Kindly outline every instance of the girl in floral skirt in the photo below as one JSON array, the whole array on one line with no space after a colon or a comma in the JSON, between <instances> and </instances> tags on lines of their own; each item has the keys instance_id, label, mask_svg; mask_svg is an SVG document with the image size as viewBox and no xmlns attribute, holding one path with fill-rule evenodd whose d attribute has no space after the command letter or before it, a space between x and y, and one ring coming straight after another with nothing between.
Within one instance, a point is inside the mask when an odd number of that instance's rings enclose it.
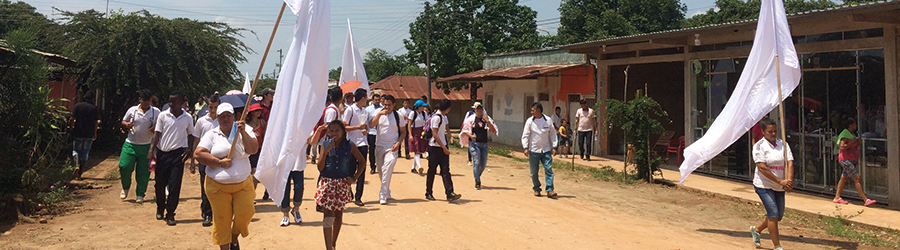
<instances>
[{"instance_id":1,"label":"girl in floral skirt","mask_svg":"<svg viewBox=\"0 0 900 250\"><path fill-rule=\"evenodd\" d=\"M354 144L347 140L345 126L339 119L326 124L326 129L319 128L314 136L317 139L325 129L328 139L324 142L324 148L319 155L317 167L321 174L321 178L318 183L315 197L316 203L324 208L323 230L326 249L333 250L335 246L341 228L343 211L346 204L352 202L350 184L355 182L365 169L365 159Z\"/></svg>"}]
</instances>

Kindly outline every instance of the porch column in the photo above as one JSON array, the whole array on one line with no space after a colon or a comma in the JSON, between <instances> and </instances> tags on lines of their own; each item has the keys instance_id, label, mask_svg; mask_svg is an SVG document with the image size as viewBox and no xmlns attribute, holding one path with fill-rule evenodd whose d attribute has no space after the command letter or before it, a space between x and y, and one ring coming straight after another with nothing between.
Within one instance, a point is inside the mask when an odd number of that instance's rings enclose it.
<instances>
[{"instance_id":1,"label":"porch column","mask_svg":"<svg viewBox=\"0 0 900 250\"><path fill-rule=\"evenodd\" d=\"M608 99L609 98L608 83L609 66L601 62L602 53L602 49L598 48L597 56L596 73L595 75L596 79L596 98L597 102ZM600 150L599 156L609 155L608 132L608 128L603 126L604 118L607 111L606 106L601 104L597 112L598 131L602 132L598 138L598 146Z\"/></svg>"},{"instance_id":2,"label":"porch column","mask_svg":"<svg viewBox=\"0 0 900 250\"><path fill-rule=\"evenodd\" d=\"M891 208L900 208L900 150L900 132L900 117L898 117L900 106L897 101L900 96L900 88L898 88L898 74L897 70L898 64L898 38L897 25L889 24L884 26L884 56L886 104L885 111L885 121L887 128L888 164L887 168L888 192L888 201Z\"/></svg>"}]
</instances>

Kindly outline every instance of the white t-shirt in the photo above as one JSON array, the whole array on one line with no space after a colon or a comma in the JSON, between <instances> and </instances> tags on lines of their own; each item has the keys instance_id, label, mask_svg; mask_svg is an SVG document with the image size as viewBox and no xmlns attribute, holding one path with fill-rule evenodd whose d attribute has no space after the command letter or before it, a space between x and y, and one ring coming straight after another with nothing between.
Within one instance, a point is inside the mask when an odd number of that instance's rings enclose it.
<instances>
[{"instance_id":1,"label":"white t-shirt","mask_svg":"<svg viewBox=\"0 0 900 250\"><path fill-rule=\"evenodd\" d=\"M377 126L377 135L376 139L375 146L391 146L396 143L397 143L399 138L398 128L396 121L399 121L399 125L405 127L407 122L406 118L398 115L395 122L395 112L392 112L387 115L382 115L379 120ZM377 112L381 112L380 108Z\"/></svg>"},{"instance_id":2,"label":"white t-shirt","mask_svg":"<svg viewBox=\"0 0 900 250\"><path fill-rule=\"evenodd\" d=\"M779 139L776 139L777 146L773 146L767 139L761 139L754 144L753 149L753 159L755 163L766 163L767 166L773 174L780 179L784 179L785 175L784 146L783 142ZM760 170L757 166L753 179L753 183L755 187L766 189L771 189L775 191L784 191L783 186L778 183L771 181L760 173ZM786 147L789 162L790 161L794 161L793 156L789 146Z\"/></svg>"},{"instance_id":3,"label":"white t-shirt","mask_svg":"<svg viewBox=\"0 0 900 250\"><path fill-rule=\"evenodd\" d=\"M446 135L445 137L447 125L449 122L447 117L440 112L442 111L437 111L431 119L430 124L431 129L438 128L438 133L434 134L432 138L429 141L429 146L436 147L441 147L434 139L440 139L443 144L447 146Z\"/></svg>"},{"instance_id":4,"label":"white t-shirt","mask_svg":"<svg viewBox=\"0 0 900 250\"><path fill-rule=\"evenodd\" d=\"M555 128L560 128L561 124L561 119L558 115L554 113L551 117L551 120Z\"/></svg>"},{"instance_id":5,"label":"white t-shirt","mask_svg":"<svg viewBox=\"0 0 900 250\"><path fill-rule=\"evenodd\" d=\"M589 108L586 110L579 108L576 113L576 117L578 122L577 125L577 131L582 132L593 131L593 126L595 117L593 109Z\"/></svg>"},{"instance_id":6,"label":"white t-shirt","mask_svg":"<svg viewBox=\"0 0 900 250\"><path fill-rule=\"evenodd\" d=\"M232 156L232 165L228 168L222 168L215 166L208 166L206 169L206 174L215 181L224 184L231 184L240 183L246 180L251 172L251 166L249 156L246 152L239 138L238 143ZM218 126L205 134L200 140L198 147L202 147L208 149L213 156L220 159L227 157L228 153L231 148L231 142ZM250 126L245 126L245 130L252 138L256 138Z\"/></svg>"},{"instance_id":7,"label":"white t-shirt","mask_svg":"<svg viewBox=\"0 0 900 250\"><path fill-rule=\"evenodd\" d=\"M367 120L367 114L365 110L358 107L355 104L348 107L343 114L342 121L346 122L350 126L355 126L364 125ZM366 133L364 133L365 129L361 130L356 130L347 132L347 138L352 142L358 147L366 146L368 145Z\"/></svg>"},{"instance_id":8,"label":"white t-shirt","mask_svg":"<svg viewBox=\"0 0 900 250\"><path fill-rule=\"evenodd\" d=\"M423 127L429 117L428 117L427 113L421 112L423 113L418 113L418 115L415 114L417 113L413 111L408 113L407 118L412 124L412 127Z\"/></svg>"},{"instance_id":9,"label":"white t-shirt","mask_svg":"<svg viewBox=\"0 0 900 250\"><path fill-rule=\"evenodd\" d=\"M127 135L126 142L127 142L133 145L145 145L151 143L154 132L149 130L155 123L157 118L161 112L158 108L151 106L145 114L138 105L133 107L129 108L122 120L128 122L133 122L134 125Z\"/></svg>"},{"instance_id":10,"label":"white t-shirt","mask_svg":"<svg viewBox=\"0 0 900 250\"><path fill-rule=\"evenodd\" d=\"M371 121L380 110L383 107L381 106L370 105L365 108L367 115L367 124ZM369 127L368 131L366 132L370 135L377 135L377 129L373 127Z\"/></svg>"},{"instance_id":11,"label":"white t-shirt","mask_svg":"<svg viewBox=\"0 0 900 250\"><path fill-rule=\"evenodd\" d=\"M167 110L160 113L156 123L155 132L160 132L161 135L157 144L157 148L162 151L169 152L181 148L188 148L188 136L193 134L193 117L188 113L183 111L180 116L176 117L168 110Z\"/></svg>"},{"instance_id":12,"label":"white t-shirt","mask_svg":"<svg viewBox=\"0 0 900 250\"><path fill-rule=\"evenodd\" d=\"M326 124L332 121L339 119L339 109L334 104L330 104L326 109L324 113L324 120L323 120Z\"/></svg>"},{"instance_id":13,"label":"white t-shirt","mask_svg":"<svg viewBox=\"0 0 900 250\"><path fill-rule=\"evenodd\" d=\"M398 111L397 109L398 114L404 117L407 117L410 113L413 110L403 107L401 107Z\"/></svg>"},{"instance_id":14,"label":"white t-shirt","mask_svg":"<svg viewBox=\"0 0 900 250\"><path fill-rule=\"evenodd\" d=\"M194 126L193 133L194 138L202 138L206 133L219 126L217 119L213 119L206 115L197 119L197 120Z\"/></svg>"}]
</instances>

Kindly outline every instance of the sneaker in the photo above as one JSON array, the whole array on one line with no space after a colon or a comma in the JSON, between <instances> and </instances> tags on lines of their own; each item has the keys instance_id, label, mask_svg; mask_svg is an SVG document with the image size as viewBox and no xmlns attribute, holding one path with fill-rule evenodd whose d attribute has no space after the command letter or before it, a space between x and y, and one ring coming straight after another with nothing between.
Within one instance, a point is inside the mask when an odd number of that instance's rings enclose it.
<instances>
[{"instance_id":1,"label":"sneaker","mask_svg":"<svg viewBox=\"0 0 900 250\"><path fill-rule=\"evenodd\" d=\"M418 174L418 173L417 169L413 168L411 171L412 173L417 174Z\"/></svg>"},{"instance_id":2,"label":"sneaker","mask_svg":"<svg viewBox=\"0 0 900 250\"><path fill-rule=\"evenodd\" d=\"M270 197L269 196L268 192L266 192L268 191L264 192L264 194L262 198L263 201L268 201Z\"/></svg>"},{"instance_id":3,"label":"sneaker","mask_svg":"<svg viewBox=\"0 0 900 250\"><path fill-rule=\"evenodd\" d=\"M370 174L376 174L376 170L375 169L371 169Z\"/></svg>"},{"instance_id":4,"label":"sneaker","mask_svg":"<svg viewBox=\"0 0 900 250\"><path fill-rule=\"evenodd\" d=\"M426 173L425 169L423 168L419 168L418 172L419 172L420 175L425 175Z\"/></svg>"},{"instance_id":5,"label":"sneaker","mask_svg":"<svg viewBox=\"0 0 900 250\"><path fill-rule=\"evenodd\" d=\"M869 207L871 205L876 203L876 200L867 199L864 204L864 206Z\"/></svg>"},{"instance_id":6,"label":"sneaker","mask_svg":"<svg viewBox=\"0 0 900 250\"><path fill-rule=\"evenodd\" d=\"M555 198L557 197L557 193L554 191L547 191L547 197L550 198Z\"/></svg>"},{"instance_id":7,"label":"sneaker","mask_svg":"<svg viewBox=\"0 0 900 250\"><path fill-rule=\"evenodd\" d=\"M468 167L469 166L473 166L473 164L470 160L469 162L467 162Z\"/></svg>"},{"instance_id":8,"label":"sneaker","mask_svg":"<svg viewBox=\"0 0 900 250\"><path fill-rule=\"evenodd\" d=\"M783 250L783 248L781 247L779 247L774 249L772 250Z\"/></svg>"},{"instance_id":9,"label":"sneaker","mask_svg":"<svg viewBox=\"0 0 900 250\"><path fill-rule=\"evenodd\" d=\"M354 204L361 207L365 205L361 200L356 200L355 199Z\"/></svg>"},{"instance_id":10,"label":"sneaker","mask_svg":"<svg viewBox=\"0 0 900 250\"><path fill-rule=\"evenodd\" d=\"M128 190L122 190L120 193L120 194L119 198L123 200L127 198Z\"/></svg>"},{"instance_id":11,"label":"sneaker","mask_svg":"<svg viewBox=\"0 0 900 250\"><path fill-rule=\"evenodd\" d=\"M136 203L141 204L143 203L144 199L144 197L142 196L137 196L135 200Z\"/></svg>"},{"instance_id":12,"label":"sneaker","mask_svg":"<svg viewBox=\"0 0 900 250\"><path fill-rule=\"evenodd\" d=\"M212 226L213 222L212 220L212 216L210 215L207 215L203 216L202 226L204 227L208 227Z\"/></svg>"},{"instance_id":13,"label":"sneaker","mask_svg":"<svg viewBox=\"0 0 900 250\"><path fill-rule=\"evenodd\" d=\"M539 197L541 196L541 191L534 191L534 196Z\"/></svg>"},{"instance_id":14,"label":"sneaker","mask_svg":"<svg viewBox=\"0 0 900 250\"><path fill-rule=\"evenodd\" d=\"M240 248L239 244L230 244L229 249L230 250L240 250Z\"/></svg>"},{"instance_id":15,"label":"sneaker","mask_svg":"<svg viewBox=\"0 0 900 250\"><path fill-rule=\"evenodd\" d=\"M475 185L475 189L477 190L481 190L481 183L479 182L478 181Z\"/></svg>"},{"instance_id":16,"label":"sneaker","mask_svg":"<svg viewBox=\"0 0 900 250\"><path fill-rule=\"evenodd\" d=\"M290 221L290 217L288 216L283 216L283 217L280 223L280 226L284 227L288 226Z\"/></svg>"},{"instance_id":17,"label":"sneaker","mask_svg":"<svg viewBox=\"0 0 900 250\"><path fill-rule=\"evenodd\" d=\"M163 220L165 218L163 213L162 211L158 211L156 214L156 219L159 220Z\"/></svg>"},{"instance_id":18,"label":"sneaker","mask_svg":"<svg viewBox=\"0 0 900 250\"><path fill-rule=\"evenodd\" d=\"M461 194L451 193L452 194L448 195L448 199L447 197L448 202L451 202L457 200L461 198Z\"/></svg>"},{"instance_id":19,"label":"sneaker","mask_svg":"<svg viewBox=\"0 0 900 250\"><path fill-rule=\"evenodd\" d=\"M387 203L388 202L384 199L380 199L379 202L380 205L386 205Z\"/></svg>"},{"instance_id":20,"label":"sneaker","mask_svg":"<svg viewBox=\"0 0 900 250\"><path fill-rule=\"evenodd\" d=\"M166 219L166 224L169 226L175 226L176 224L176 220L174 219L174 215L172 216L168 216Z\"/></svg>"},{"instance_id":21,"label":"sneaker","mask_svg":"<svg viewBox=\"0 0 900 250\"><path fill-rule=\"evenodd\" d=\"M297 210L293 210L292 208L291 214L294 218L295 223L298 224L302 223L302 217L299 211Z\"/></svg>"},{"instance_id":22,"label":"sneaker","mask_svg":"<svg viewBox=\"0 0 900 250\"><path fill-rule=\"evenodd\" d=\"M324 212L324 208L320 205L317 204L316 207L316 211L319 212Z\"/></svg>"},{"instance_id":23,"label":"sneaker","mask_svg":"<svg viewBox=\"0 0 900 250\"><path fill-rule=\"evenodd\" d=\"M316 163L316 159L314 156L311 160L311 164L318 164Z\"/></svg>"},{"instance_id":24,"label":"sneaker","mask_svg":"<svg viewBox=\"0 0 900 250\"><path fill-rule=\"evenodd\" d=\"M428 200L432 201L437 200L432 196L434 195L428 194L426 194L425 198Z\"/></svg>"},{"instance_id":25,"label":"sneaker","mask_svg":"<svg viewBox=\"0 0 900 250\"><path fill-rule=\"evenodd\" d=\"M753 241L756 247L760 247L761 245L759 237L759 233L756 232L756 230L755 226L751 226L751 228L750 229Z\"/></svg>"}]
</instances>

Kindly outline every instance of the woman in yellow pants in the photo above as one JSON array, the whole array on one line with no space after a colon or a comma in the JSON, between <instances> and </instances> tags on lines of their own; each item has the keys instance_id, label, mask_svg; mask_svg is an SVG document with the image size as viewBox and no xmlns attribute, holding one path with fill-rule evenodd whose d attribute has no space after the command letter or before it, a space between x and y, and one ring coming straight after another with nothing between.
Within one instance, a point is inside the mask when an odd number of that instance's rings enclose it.
<instances>
[{"instance_id":1,"label":"woman in yellow pants","mask_svg":"<svg viewBox=\"0 0 900 250\"><path fill-rule=\"evenodd\" d=\"M238 235L245 237L249 234L248 227L254 213L253 201L255 194L251 174L250 156L258 151L259 145L252 130L241 121L235 123L233 107L227 103L222 103L217 109L219 127L208 132L201 139L194 153L194 158L207 166L205 185L205 190L213 211L213 226L212 231L213 243L223 249L239 250ZM240 138L231 159L226 158L231 148L231 143L236 135Z\"/></svg>"}]
</instances>

